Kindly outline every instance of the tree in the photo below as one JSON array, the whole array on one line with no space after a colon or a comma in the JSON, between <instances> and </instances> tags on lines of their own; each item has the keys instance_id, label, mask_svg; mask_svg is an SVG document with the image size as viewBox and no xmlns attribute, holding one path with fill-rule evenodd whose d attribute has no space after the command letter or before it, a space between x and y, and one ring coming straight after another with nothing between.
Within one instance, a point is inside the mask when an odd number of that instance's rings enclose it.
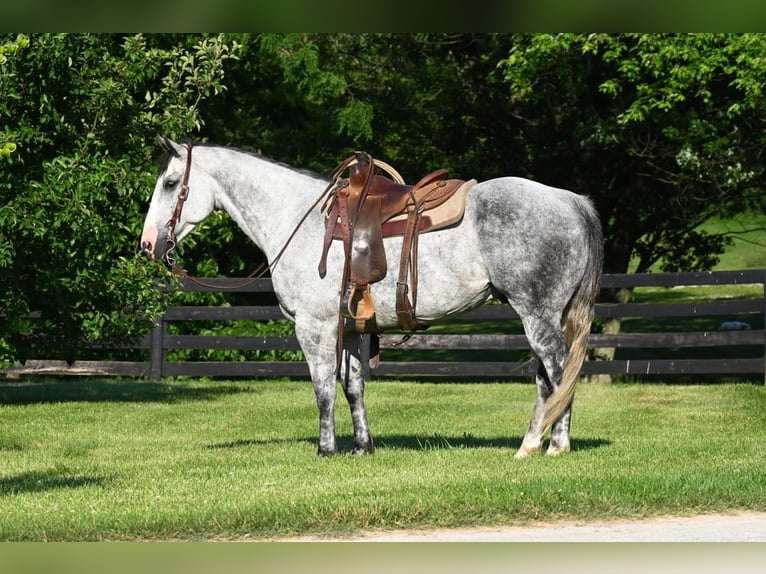
<instances>
[{"instance_id":1,"label":"tree","mask_svg":"<svg viewBox=\"0 0 766 574\"><path fill-rule=\"evenodd\" d=\"M760 63L766 47L766 36L755 34L561 34L521 36L501 65L510 89L510 99L521 122L527 146L525 168L538 178L594 197L605 226L605 271L626 272L633 258L637 260L636 271L643 272L659 261L665 270L693 270L710 268L725 245L726 237L703 234L696 228L716 214L725 217L750 209L762 209L764 122L766 103L762 89L766 72Z\"/></svg>"},{"instance_id":2,"label":"tree","mask_svg":"<svg viewBox=\"0 0 766 574\"><path fill-rule=\"evenodd\" d=\"M430 169L445 166L456 174L490 176L508 172L514 162L505 142L514 136L503 129L511 117L497 65L511 47L512 36L484 34L272 34L250 35L238 39L244 46L240 59L227 71L231 89L210 103L205 135L214 141L249 146L275 159L326 173L351 151L362 148L399 166L408 179L417 179Z\"/></svg>"},{"instance_id":3,"label":"tree","mask_svg":"<svg viewBox=\"0 0 766 574\"><path fill-rule=\"evenodd\" d=\"M157 132L190 133L203 126L198 107L204 99L222 91L222 62L236 55L237 44L227 43L223 37L157 37L81 34L43 34L0 38L3 47L0 65L0 149L11 150L0 158L0 361L26 357L31 345L44 349L47 358L70 358L84 342L141 335L162 304L158 290L146 288L156 280L161 268L136 257L144 203L153 185L156 167L152 160L152 143Z\"/></svg>"}]
</instances>

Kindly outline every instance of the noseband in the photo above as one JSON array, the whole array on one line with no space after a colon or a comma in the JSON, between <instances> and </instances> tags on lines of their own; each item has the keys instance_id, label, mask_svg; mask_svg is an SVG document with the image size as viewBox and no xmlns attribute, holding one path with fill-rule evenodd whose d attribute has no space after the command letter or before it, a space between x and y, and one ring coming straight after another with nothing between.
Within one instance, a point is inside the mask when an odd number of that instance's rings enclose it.
<instances>
[{"instance_id":1,"label":"noseband","mask_svg":"<svg viewBox=\"0 0 766 574\"><path fill-rule=\"evenodd\" d=\"M169 246L166 251L165 258L168 264L172 266L176 263L172 255L177 245L175 229L177 223L179 219L185 202L188 197L189 191L189 186L188 184L190 175L192 156L192 144L184 144L187 150L187 158L185 171L177 200L171 217L166 224L168 230L168 236L167 243Z\"/></svg>"}]
</instances>

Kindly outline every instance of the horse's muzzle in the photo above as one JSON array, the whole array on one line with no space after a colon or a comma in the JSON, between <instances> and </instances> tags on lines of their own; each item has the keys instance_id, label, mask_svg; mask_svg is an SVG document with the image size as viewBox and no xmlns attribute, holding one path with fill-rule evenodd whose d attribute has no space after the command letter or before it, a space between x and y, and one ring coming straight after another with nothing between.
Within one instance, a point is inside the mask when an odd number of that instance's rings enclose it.
<instances>
[{"instance_id":1,"label":"horse's muzzle","mask_svg":"<svg viewBox=\"0 0 766 574\"><path fill-rule=\"evenodd\" d=\"M164 249L157 249L161 244L160 230L156 226L152 225L146 225L143 231L140 240L139 245L141 253L149 257L149 259L155 260L161 258L164 254ZM162 250L162 253L157 252Z\"/></svg>"},{"instance_id":2,"label":"horse's muzzle","mask_svg":"<svg viewBox=\"0 0 766 574\"><path fill-rule=\"evenodd\" d=\"M151 242L146 241L142 241L140 245L140 250L142 254L146 256L150 259L154 259L155 257L153 246Z\"/></svg>"}]
</instances>

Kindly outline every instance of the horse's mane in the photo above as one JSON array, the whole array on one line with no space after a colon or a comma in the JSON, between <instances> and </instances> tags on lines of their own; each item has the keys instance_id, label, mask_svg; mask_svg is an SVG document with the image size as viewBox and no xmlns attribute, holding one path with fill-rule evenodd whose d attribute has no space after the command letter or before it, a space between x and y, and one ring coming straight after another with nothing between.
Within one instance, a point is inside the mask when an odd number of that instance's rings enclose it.
<instances>
[{"instance_id":1,"label":"horse's mane","mask_svg":"<svg viewBox=\"0 0 766 574\"><path fill-rule=\"evenodd\" d=\"M308 169L296 167L265 156L258 152L236 147L219 145L206 142L197 142L186 138L178 141L179 144L195 147L212 147L225 149L250 156L265 162L282 167L301 174L306 175L312 178L327 181L327 176ZM168 167L170 160L175 157L180 157L174 148L165 144L160 137L160 146L164 153L160 161L160 173L164 172Z\"/></svg>"}]
</instances>

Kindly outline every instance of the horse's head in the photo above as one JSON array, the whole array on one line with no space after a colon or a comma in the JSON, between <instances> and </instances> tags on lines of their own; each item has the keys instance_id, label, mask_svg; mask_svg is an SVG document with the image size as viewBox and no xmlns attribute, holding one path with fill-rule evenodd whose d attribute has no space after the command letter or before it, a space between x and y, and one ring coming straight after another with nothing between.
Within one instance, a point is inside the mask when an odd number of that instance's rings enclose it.
<instances>
[{"instance_id":1,"label":"horse's head","mask_svg":"<svg viewBox=\"0 0 766 574\"><path fill-rule=\"evenodd\" d=\"M213 183L210 178L197 162L192 161L193 145L176 143L164 136L160 136L157 141L165 153L146 217L140 242L141 251L153 259L162 259L168 256L179 242L210 214L214 208Z\"/></svg>"}]
</instances>

